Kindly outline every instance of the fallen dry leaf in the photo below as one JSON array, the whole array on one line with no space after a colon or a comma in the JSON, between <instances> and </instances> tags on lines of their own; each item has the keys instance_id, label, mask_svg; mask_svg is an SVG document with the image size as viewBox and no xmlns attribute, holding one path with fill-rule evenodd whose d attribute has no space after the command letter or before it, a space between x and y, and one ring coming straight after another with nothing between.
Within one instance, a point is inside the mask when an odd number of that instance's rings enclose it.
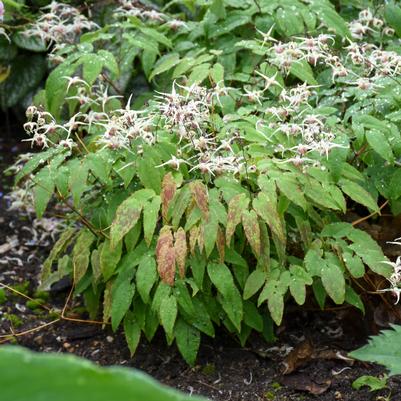
<instances>
[{"instance_id":1,"label":"fallen dry leaf","mask_svg":"<svg viewBox=\"0 0 401 401\"><path fill-rule=\"evenodd\" d=\"M312 359L314 352L314 348L310 340L306 339L306 340L302 342L290 352L281 364L282 366L281 373L285 375L289 374L308 362Z\"/></svg>"},{"instance_id":2,"label":"fallen dry leaf","mask_svg":"<svg viewBox=\"0 0 401 401\"><path fill-rule=\"evenodd\" d=\"M315 395L319 395L327 391L331 384L331 379L324 380L319 383L312 380L309 376L302 374L294 374L287 376L283 376L280 382L283 385L294 390L305 391Z\"/></svg>"}]
</instances>

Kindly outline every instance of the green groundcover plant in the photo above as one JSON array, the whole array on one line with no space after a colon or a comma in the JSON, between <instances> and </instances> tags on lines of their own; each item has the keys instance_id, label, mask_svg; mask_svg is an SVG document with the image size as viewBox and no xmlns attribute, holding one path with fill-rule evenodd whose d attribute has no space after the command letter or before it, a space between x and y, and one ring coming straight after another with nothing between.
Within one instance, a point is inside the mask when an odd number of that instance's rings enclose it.
<instances>
[{"instance_id":1,"label":"green groundcover plant","mask_svg":"<svg viewBox=\"0 0 401 401\"><path fill-rule=\"evenodd\" d=\"M90 362L71 355L49 354L38 354L19 347L4 346L0 347L0 368L2 373L0 381L3 400L11 401L41 401L45 400L60 401L86 401L90 399L98 401L139 401L143 400L154 401L164 400L169 401L206 401L206 399L190 395L185 395L177 391L161 385L144 373L127 368L115 367L102 368Z\"/></svg>"},{"instance_id":2,"label":"green groundcover plant","mask_svg":"<svg viewBox=\"0 0 401 401\"><path fill-rule=\"evenodd\" d=\"M57 29L44 38L52 47L50 59L57 64L27 111L29 142L41 151L21 158L13 168L19 190L12 195L14 203L32 202L38 216L42 216L51 201L66 205L65 229L42 268L41 287L47 289L66 274L73 278L76 296L81 294L92 318L102 313L104 323L110 322L114 331L121 325L133 354L143 333L150 341L161 324L170 345L175 341L184 358L193 365L202 335L214 336L216 326L223 326L244 345L252 331L260 332L268 341L273 339L273 324L281 324L285 304L291 300L300 306L312 299L323 309L328 301L338 305L347 303L365 311L358 281L374 274L390 279L393 270L378 244L368 234L345 220L352 210L364 215L378 214L386 204L395 216L401 212L400 51L401 8L393 3L344 2L339 14L329 1L256 1L216 0L212 2L180 1L148 6L125 0L105 6L102 21L87 22L89 31L72 40L57 36L66 6L53 2L49 7L49 15L27 28L30 36L42 35L44 21Z\"/></svg>"}]
</instances>

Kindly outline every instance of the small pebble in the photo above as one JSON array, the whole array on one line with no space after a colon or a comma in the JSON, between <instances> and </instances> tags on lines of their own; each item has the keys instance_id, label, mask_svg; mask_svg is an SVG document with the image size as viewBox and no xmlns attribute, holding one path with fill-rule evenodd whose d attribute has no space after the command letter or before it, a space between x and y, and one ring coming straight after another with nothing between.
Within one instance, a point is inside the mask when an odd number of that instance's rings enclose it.
<instances>
[{"instance_id":1,"label":"small pebble","mask_svg":"<svg viewBox=\"0 0 401 401\"><path fill-rule=\"evenodd\" d=\"M111 336L107 336L106 338L107 342L112 343L114 340L115 339Z\"/></svg>"}]
</instances>

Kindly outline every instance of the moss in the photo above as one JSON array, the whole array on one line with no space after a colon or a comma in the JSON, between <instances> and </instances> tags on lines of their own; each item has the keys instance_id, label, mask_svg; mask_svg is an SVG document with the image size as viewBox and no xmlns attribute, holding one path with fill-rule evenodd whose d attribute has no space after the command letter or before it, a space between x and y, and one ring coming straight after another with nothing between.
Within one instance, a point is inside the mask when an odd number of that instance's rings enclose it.
<instances>
[{"instance_id":1,"label":"moss","mask_svg":"<svg viewBox=\"0 0 401 401\"><path fill-rule=\"evenodd\" d=\"M7 301L7 297L6 293L4 289L0 289L0 305L2 305Z\"/></svg>"},{"instance_id":2,"label":"moss","mask_svg":"<svg viewBox=\"0 0 401 401\"><path fill-rule=\"evenodd\" d=\"M275 395L272 391L268 391L264 393L264 398L267 400L274 400L275 396Z\"/></svg>"},{"instance_id":3,"label":"moss","mask_svg":"<svg viewBox=\"0 0 401 401\"><path fill-rule=\"evenodd\" d=\"M5 320L6 318L14 328L18 328L18 327L22 326L23 322L23 320L16 315L15 314L5 313L4 316Z\"/></svg>"},{"instance_id":4,"label":"moss","mask_svg":"<svg viewBox=\"0 0 401 401\"><path fill-rule=\"evenodd\" d=\"M216 369L215 365L212 363L207 363L206 365L202 367L202 373L206 375L213 375L215 373Z\"/></svg>"},{"instance_id":5,"label":"moss","mask_svg":"<svg viewBox=\"0 0 401 401\"><path fill-rule=\"evenodd\" d=\"M48 301L49 297L49 293L44 291L35 291L33 296L35 297L33 298L39 298L43 300L44 301Z\"/></svg>"},{"instance_id":6,"label":"moss","mask_svg":"<svg viewBox=\"0 0 401 401\"><path fill-rule=\"evenodd\" d=\"M29 281L24 281L24 282L17 284L15 284L11 287L15 290L25 295L28 295L29 289Z\"/></svg>"},{"instance_id":7,"label":"moss","mask_svg":"<svg viewBox=\"0 0 401 401\"><path fill-rule=\"evenodd\" d=\"M282 388L280 387L282 387L280 383L276 382L272 382L274 383L271 383L271 387L275 390L278 390Z\"/></svg>"},{"instance_id":8,"label":"moss","mask_svg":"<svg viewBox=\"0 0 401 401\"><path fill-rule=\"evenodd\" d=\"M26 302L26 307L27 307L32 310L35 310L41 308L41 304L42 306L45 302L44 300L40 298L35 298L37 299L30 300Z\"/></svg>"}]
</instances>

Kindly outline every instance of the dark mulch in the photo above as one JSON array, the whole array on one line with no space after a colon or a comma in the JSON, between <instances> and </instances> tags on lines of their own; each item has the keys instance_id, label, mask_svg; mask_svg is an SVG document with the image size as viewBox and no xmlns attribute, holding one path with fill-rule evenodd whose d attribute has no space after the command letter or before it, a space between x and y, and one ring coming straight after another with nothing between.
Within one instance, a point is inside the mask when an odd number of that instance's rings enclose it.
<instances>
[{"instance_id":1,"label":"dark mulch","mask_svg":"<svg viewBox=\"0 0 401 401\"><path fill-rule=\"evenodd\" d=\"M152 344L142 341L135 356L131 358L121 332L114 333L108 328L103 329L100 325L78 323L63 320L41 329L15 338L11 341L37 351L71 353L84 357L102 365L124 365L141 369L164 383L190 393L205 395L211 399L224 401L255 400L345 400L359 401L380 400L379 396L386 396L391 392L393 400L401 400L401 382L398 376L390 380L388 389L371 394L367 389L353 390L350 384L361 375L378 375L383 373L383 369L377 366L337 359L333 359L339 350L343 355L366 342L367 335L378 328L377 308L372 308L365 318L353 309L340 309L335 311L303 310L289 306L283 325L278 330L276 343L268 345L255 335L244 349L225 331L219 331L215 339L203 339L197 364L193 369L184 363L175 346L167 347L162 333L158 333ZM33 296L41 264L51 246L51 240L32 242L33 233L27 229L33 226L33 216L20 215L14 211L7 211L8 203L4 197L10 186L10 179L1 174L0 183L0 246L14 237L18 239L21 252L15 259L5 259L9 253L0 254L0 282ZM0 307L0 335L22 332L42 325L52 320L52 316L42 308L32 310L28 307L24 298L7 292L7 299ZM307 344L306 362L288 375L283 375L284 362L292 362L284 356L292 347L296 348ZM14 145L10 139L0 141L0 172L22 148ZM68 285L52 293L47 304L53 308L62 308L69 291ZM70 315L79 318L79 300L70 306ZM311 351L320 355L319 359L307 360ZM310 392L322 392L315 396Z\"/></svg>"}]
</instances>

